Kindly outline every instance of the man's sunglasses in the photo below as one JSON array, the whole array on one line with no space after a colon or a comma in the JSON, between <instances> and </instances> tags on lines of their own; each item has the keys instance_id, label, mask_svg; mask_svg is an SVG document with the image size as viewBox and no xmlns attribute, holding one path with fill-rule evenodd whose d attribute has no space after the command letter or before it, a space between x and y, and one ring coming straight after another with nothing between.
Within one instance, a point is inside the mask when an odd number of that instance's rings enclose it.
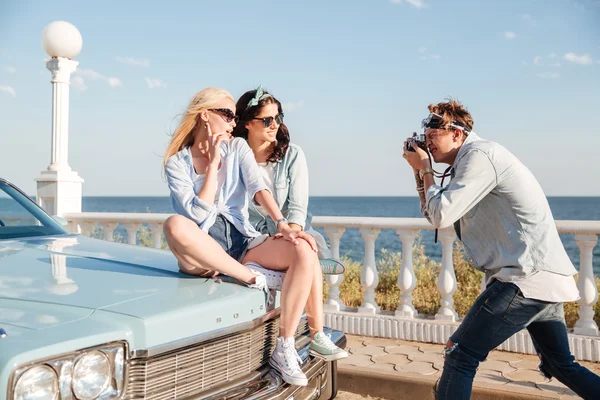
<instances>
[{"instance_id":1,"label":"man's sunglasses","mask_svg":"<svg viewBox=\"0 0 600 400\"><path fill-rule=\"evenodd\" d=\"M422 120L421 125L424 133L428 129L448 129L449 126L453 128L462 130L466 134L471 133L462 126L457 124L456 121L449 123L445 125L443 123L443 118L441 115L434 113L430 113L426 118Z\"/></svg>"},{"instance_id":2,"label":"man's sunglasses","mask_svg":"<svg viewBox=\"0 0 600 400\"><path fill-rule=\"evenodd\" d=\"M214 109L210 109L208 110L219 114L225 122L229 123L233 121L237 124L238 120L239 122L239 117L234 114L230 109L226 108L218 108Z\"/></svg>"},{"instance_id":3,"label":"man's sunglasses","mask_svg":"<svg viewBox=\"0 0 600 400\"><path fill-rule=\"evenodd\" d=\"M442 127L442 121L443 117L441 115L434 113L430 113L426 118L421 121L421 127L424 131L425 130L429 128L436 129L438 129Z\"/></svg>"},{"instance_id":4,"label":"man's sunglasses","mask_svg":"<svg viewBox=\"0 0 600 400\"><path fill-rule=\"evenodd\" d=\"M279 113L274 117L254 118L251 119L255 120L259 120L263 121L264 127L266 128L270 127L274 120L279 126L283 123L284 114L283 113Z\"/></svg>"}]
</instances>

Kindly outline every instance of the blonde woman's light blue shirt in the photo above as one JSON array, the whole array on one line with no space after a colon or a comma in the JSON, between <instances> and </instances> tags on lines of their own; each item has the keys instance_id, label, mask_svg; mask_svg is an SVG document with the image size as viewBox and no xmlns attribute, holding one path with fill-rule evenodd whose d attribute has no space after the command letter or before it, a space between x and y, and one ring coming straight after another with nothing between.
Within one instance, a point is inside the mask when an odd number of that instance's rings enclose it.
<instances>
[{"instance_id":1,"label":"blonde woman's light blue shirt","mask_svg":"<svg viewBox=\"0 0 600 400\"><path fill-rule=\"evenodd\" d=\"M175 212L188 218L195 222L206 233L214 223L218 214L222 214L238 231L247 237L256 237L261 235L249 222L248 207L250 199L254 199L256 193L262 190L269 190L261 178L259 169L253 154L246 141L240 138L235 138L227 142L221 144L221 167L218 172L218 180L223 184L218 188L217 199L213 205L199 198L198 194L204 182L204 176L196 174L193 164L189 147L183 149L169 158L165 166L166 177L170 193L171 204Z\"/></svg>"}]
</instances>

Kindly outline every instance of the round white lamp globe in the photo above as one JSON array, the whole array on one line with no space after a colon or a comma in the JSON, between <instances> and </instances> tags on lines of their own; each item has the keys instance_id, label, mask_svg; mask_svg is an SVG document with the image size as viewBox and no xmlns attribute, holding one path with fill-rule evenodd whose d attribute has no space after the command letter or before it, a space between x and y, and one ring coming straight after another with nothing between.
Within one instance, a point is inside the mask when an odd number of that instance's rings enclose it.
<instances>
[{"instance_id":1,"label":"round white lamp globe","mask_svg":"<svg viewBox=\"0 0 600 400\"><path fill-rule=\"evenodd\" d=\"M44 28L42 35L42 45L47 54L53 57L60 57L72 59L78 55L82 47L82 37L76 26L64 21L53 21Z\"/></svg>"}]
</instances>

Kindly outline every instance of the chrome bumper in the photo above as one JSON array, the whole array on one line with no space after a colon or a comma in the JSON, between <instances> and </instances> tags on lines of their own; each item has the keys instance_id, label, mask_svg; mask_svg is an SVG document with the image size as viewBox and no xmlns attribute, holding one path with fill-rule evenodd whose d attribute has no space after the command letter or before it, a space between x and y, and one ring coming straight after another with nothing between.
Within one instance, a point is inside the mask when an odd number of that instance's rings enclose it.
<instances>
[{"instance_id":1,"label":"chrome bumper","mask_svg":"<svg viewBox=\"0 0 600 400\"><path fill-rule=\"evenodd\" d=\"M299 400L328 399L332 398L337 390L336 373L337 368L335 362L328 362L308 355L310 336L306 335L296 341L298 352L303 361L302 368L308 379L308 386L304 387L290 385L284 382L279 375L270 369L268 365L243 378L214 389L194 399L198 400L277 400L290 399ZM345 348L346 344L346 338L342 332L325 328L325 334L331 334L331 340L339 347Z\"/></svg>"}]
</instances>

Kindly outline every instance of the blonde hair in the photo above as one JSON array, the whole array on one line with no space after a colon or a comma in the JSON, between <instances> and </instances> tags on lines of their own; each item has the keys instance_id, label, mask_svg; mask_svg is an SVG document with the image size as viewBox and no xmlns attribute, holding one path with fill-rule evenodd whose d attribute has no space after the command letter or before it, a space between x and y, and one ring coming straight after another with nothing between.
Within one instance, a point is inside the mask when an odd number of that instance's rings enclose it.
<instances>
[{"instance_id":1,"label":"blonde hair","mask_svg":"<svg viewBox=\"0 0 600 400\"><path fill-rule=\"evenodd\" d=\"M231 94L224 89L214 88L207 88L200 91L191 99L189 104L183 115L180 123L175 131L163 157L163 167L165 166L168 158L180 151L184 148L192 145L194 140L194 129L197 123L199 114L208 109L217 107L218 101L224 98L229 99L233 102L236 101Z\"/></svg>"}]
</instances>

